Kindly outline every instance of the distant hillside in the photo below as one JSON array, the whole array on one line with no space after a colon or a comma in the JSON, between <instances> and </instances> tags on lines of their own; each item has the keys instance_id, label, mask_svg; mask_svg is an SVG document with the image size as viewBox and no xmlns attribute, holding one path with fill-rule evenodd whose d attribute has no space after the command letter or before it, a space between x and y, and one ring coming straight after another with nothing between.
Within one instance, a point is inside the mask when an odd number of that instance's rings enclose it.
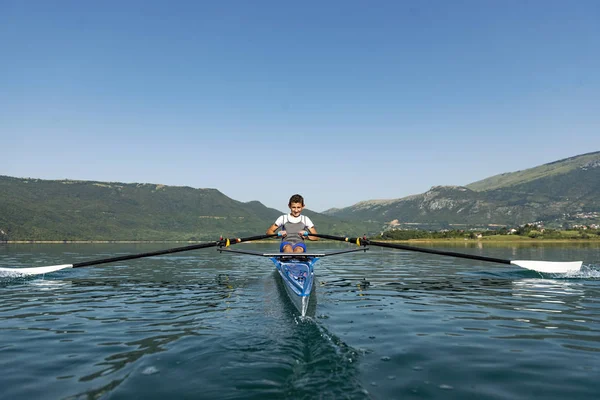
<instances>
[{"instance_id":1,"label":"distant hillside","mask_svg":"<svg viewBox=\"0 0 600 400\"><path fill-rule=\"evenodd\" d=\"M281 212L254 201L245 203L231 199L215 189L199 189L151 184L130 184L110 182L26 179L0 176L0 240L213 240L221 236L247 236L263 233ZM540 221L552 227L576 223L600 223L600 151L558 161L522 171L498 175L466 186L435 186L425 193L398 199L364 201L349 207L318 213L305 210L322 233L349 235L372 234L388 228L403 227L434 229L498 225L511 226Z\"/></svg>"},{"instance_id":2,"label":"distant hillside","mask_svg":"<svg viewBox=\"0 0 600 400\"><path fill-rule=\"evenodd\" d=\"M130 184L110 182L26 179L0 176L0 240L214 240L221 236L248 236L260 234L280 215L280 211L266 207L258 201L244 203L231 199L215 189L199 189L151 184ZM373 231L373 224L350 223L334 217L306 211L321 232L339 233Z\"/></svg>"},{"instance_id":3,"label":"distant hillside","mask_svg":"<svg viewBox=\"0 0 600 400\"><path fill-rule=\"evenodd\" d=\"M549 177L568 174L570 172L584 168L592 168L597 167L600 162L600 152L593 152L553 162L525 170L497 175L472 183L465 187L475 191L485 191L519 185Z\"/></svg>"},{"instance_id":4,"label":"distant hillside","mask_svg":"<svg viewBox=\"0 0 600 400\"><path fill-rule=\"evenodd\" d=\"M343 218L353 218L359 221L368 221L392 227L414 227L436 229L461 226L510 225L519 225L543 220L548 226L560 226L566 223L600 222L600 151L558 161L522 171L495 176L463 187L457 186L439 186L431 188L428 192L399 199L364 201L343 209L327 210L326 214Z\"/></svg>"}]
</instances>

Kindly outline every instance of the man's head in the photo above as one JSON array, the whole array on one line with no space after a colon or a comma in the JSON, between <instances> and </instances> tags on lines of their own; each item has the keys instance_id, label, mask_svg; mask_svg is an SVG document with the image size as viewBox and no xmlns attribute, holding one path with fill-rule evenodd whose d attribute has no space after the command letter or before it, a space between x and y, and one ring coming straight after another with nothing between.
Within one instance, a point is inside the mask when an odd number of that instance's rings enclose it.
<instances>
[{"instance_id":1,"label":"man's head","mask_svg":"<svg viewBox=\"0 0 600 400\"><path fill-rule=\"evenodd\" d=\"M292 196L291 197L288 205L290 209L290 214L294 217L298 217L301 213L304 207L304 200L302 196L298 194L296 194Z\"/></svg>"},{"instance_id":2,"label":"man's head","mask_svg":"<svg viewBox=\"0 0 600 400\"><path fill-rule=\"evenodd\" d=\"M293 205L291 204L294 203L300 203L303 207L304 205L304 201L303 197L299 194L294 194L290 199L288 205L289 206Z\"/></svg>"}]
</instances>

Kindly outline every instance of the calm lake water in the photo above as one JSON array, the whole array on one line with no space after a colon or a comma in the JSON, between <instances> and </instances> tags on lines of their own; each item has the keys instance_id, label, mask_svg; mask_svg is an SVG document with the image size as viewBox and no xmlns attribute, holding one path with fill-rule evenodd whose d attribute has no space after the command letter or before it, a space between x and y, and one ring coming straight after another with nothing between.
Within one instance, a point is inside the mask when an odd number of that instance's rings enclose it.
<instances>
[{"instance_id":1,"label":"calm lake water","mask_svg":"<svg viewBox=\"0 0 600 400\"><path fill-rule=\"evenodd\" d=\"M316 292L307 318L301 318L288 299L270 260L206 249L85 268L69 269L37 277L18 278L0 274L0 399L151 399L174 398L220 399L599 399L600 387L600 247L591 243L576 246L488 247L451 247L456 251L501 258L563 261L584 260L583 272L571 276L545 275L511 266L409 252L371 248L369 252L322 258L316 265ZM177 247L169 244L6 245L0 245L0 267L55 265ZM338 250L342 244L324 243L311 245L311 250ZM242 248L273 251L273 245L241 243Z\"/></svg>"}]
</instances>

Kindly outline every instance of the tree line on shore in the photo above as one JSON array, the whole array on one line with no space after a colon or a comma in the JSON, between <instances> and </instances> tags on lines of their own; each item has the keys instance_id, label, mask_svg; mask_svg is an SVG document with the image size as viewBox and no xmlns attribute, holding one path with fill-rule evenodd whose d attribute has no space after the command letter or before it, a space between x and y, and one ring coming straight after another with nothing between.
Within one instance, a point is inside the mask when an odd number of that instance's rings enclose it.
<instances>
[{"instance_id":1,"label":"tree line on shore","mask_svg":"<svg viewBox=\"0 0 600 400\"><path fill-rule=\"evenodd\" d=\"M600 239L600 229L584 226L580 226L575 229L564 229L564 230L545 228L542 226L534 224L527 224L514 228L509 228L505 227L495 230L484 229L480 230L446 229L437 231L396 229L384 231L374 239L383 240L446 239L480 239L486 237L500 236L536 239L551 239L555 240L560 239Z\"/></svg>"}]
</instances>

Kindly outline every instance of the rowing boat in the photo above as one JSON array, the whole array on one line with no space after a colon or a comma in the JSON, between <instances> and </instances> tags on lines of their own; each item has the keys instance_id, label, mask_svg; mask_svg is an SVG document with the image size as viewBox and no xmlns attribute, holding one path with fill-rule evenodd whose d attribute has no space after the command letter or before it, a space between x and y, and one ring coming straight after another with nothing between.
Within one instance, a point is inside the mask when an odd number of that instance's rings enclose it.
<instances>
[{"instance_id":1,"label":"rowing boat","mask_svg":"<svg viewBox=\"0 0 600 400\"><path fill-rule=\"evenodd\" d=\"M275 256L270 258L274 263L281 278L284 284L284 287L291 301L301 314L302 316L306 316L314 281L314 265L319 258L308 256L298 256L292 257L288 256Z\"/></svg>"},{"instance_id":2,"label":"rowing boat","mask_svg":"<svg viewBox=\"0 0 600 400\"><path fill-rule=\"evenodd\" d=\"M348 253L368 250L368 247L323 253L264 253L248 250L236 249L221 247L217 251L242 254L269 258L274 264L282 281L287 294L290 300L302 316L306 316L313 288L314 276L314 265L319 259L323 257Z\"/></svg>"}]
</instances>

